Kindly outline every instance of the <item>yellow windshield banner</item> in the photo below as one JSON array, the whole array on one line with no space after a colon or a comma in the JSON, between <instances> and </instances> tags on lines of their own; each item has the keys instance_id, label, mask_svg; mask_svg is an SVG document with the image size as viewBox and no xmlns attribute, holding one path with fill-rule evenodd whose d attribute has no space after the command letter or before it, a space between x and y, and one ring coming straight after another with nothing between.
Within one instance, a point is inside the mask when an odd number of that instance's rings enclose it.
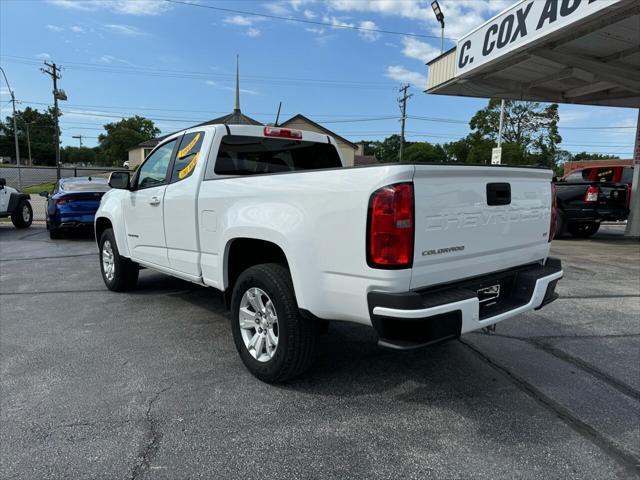
<instances>
[{"instance_id":1,"label":"yellow windshield banner","mask_svg":"<svg viewBox=\"0 0 640 480\"><path fill-rule=\"evenodd\" d=\"M180 180L184 178L189 175L196 165L199 158L199 153L198 151L186 167L179 171L178 176Z\"/></svg>"},{"instance_id":2,"label":"yellow windshield banner","mask_svg":"<svg viewBox=\"0 0 640 480\"><path fill-rule=\"evenodd\" d=\"M197 134L191 142L185 147L178 152L178 158L181 159L188 155L197 143L200 138L201 134L202 133L197 133Z\"/></svg>"}]
</instances>

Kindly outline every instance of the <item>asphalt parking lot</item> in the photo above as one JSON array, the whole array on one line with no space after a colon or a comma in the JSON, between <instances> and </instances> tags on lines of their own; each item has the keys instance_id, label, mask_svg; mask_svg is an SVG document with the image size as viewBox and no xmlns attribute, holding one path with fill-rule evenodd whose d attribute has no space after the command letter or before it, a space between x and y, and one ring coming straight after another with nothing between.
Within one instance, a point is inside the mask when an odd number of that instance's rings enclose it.
<instances>
[{"instance_id":1,"label":"asphalt parking lot","mask_svg":"<svg viewBox=\"0 0 640 480\"><path fill-rule=\"evenodd\" d=\"M620 227L606 227L592 239L554 241L552 252L563 259L566 274L559 287L562 298L544 309L500 324L494 335L472 333L459 339L415 353L391 353L377 349L372 333L367 328L335 323L322 339L322 349L315 367L306 377L281 386L268 386L253 378L243 367L235 350L222 299L216 292L145 270L141 273L138 290L127 295L108 292L101 281L94 242L86 237L51 242L42 225L21 231L0 223L0 478L98 478L121 479L162 478L598 478L638 478L640 461L640 244L622 239Z\"/></svg>"}]
</instances>

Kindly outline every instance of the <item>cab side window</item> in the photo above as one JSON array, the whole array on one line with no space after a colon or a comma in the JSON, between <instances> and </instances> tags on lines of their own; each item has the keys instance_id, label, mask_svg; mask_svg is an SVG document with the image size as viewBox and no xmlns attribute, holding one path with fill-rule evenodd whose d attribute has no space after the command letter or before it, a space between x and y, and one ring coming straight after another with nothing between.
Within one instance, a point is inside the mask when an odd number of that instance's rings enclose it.
<instances>
[{"instance_id":1,"label":"cab side window","mask_svg":"<svg viewBox=\"0 0 640 480\"><path fill-rule=\"evenodd\" d=\"M567 176L565 177L565 181L570 182L582 182L586 180L583 177L585 170L577 170L572 172ZM588 176L587 174L587 178L588 180Z\"/></svg>"},{"instance_id":2,"label":"cab side window","mask_svg":"<svg viewBox=\"0 0 640 480\"><path fill-rule=\"evenodd\" d=\"M193 132L183 135L181 140L173 167L171 175L170 183L174 183L187 178L191 176L197 164L201 157L200 151L204 140L204 132Z\"/></svg>"},{"instance_id":3,"label":"cab side window","mask_svg":"<svg viewBox=\"0 0 640 480\"><path fill-rule=\"evenodd\" d=\"M143 189L161 185L167 183L168 173L168 169L176 142L176 140L173 140L156 149L147 159L140 168L137 181L137 189Z\"/></svg>"}]
</instances>

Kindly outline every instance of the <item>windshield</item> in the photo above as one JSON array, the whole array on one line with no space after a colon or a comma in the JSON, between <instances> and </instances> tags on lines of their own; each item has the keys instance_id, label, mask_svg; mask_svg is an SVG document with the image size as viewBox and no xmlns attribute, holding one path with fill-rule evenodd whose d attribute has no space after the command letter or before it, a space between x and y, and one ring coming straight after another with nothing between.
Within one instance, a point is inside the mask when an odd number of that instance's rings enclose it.
<instances>
[{"instance_id":1,"label":"windshield","mask_svg":"<svg viewBox=\"0 0 640 480\"><path fill-rule=\"evenodd\" d=\"M216 174L233 175L246 175L331 168L342 167L336 148L331 144L295 140L266 138L246 136L228 135L222 138L215 168Z\"/></svg>"}]
</instances>

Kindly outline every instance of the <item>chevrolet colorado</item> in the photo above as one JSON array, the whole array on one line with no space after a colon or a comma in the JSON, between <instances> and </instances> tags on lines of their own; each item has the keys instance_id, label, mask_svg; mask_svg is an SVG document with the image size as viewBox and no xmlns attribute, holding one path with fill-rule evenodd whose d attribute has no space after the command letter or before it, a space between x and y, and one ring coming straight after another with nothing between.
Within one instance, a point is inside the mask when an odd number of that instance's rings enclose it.
<instances>
[{"instance_id":1,"label":"chevrolet colorado","mask_svg":"<svg viewBox=\"0 0 640 480\"><path fill-rule=\"evenodd\" d=\"M556 299L555 286L562 273L560 260L548 257L555 221L550 170L496 166L395 164L344 168L335 139L319 133L273 127L234 125L208 125L182 131L162 140L132 177L128 172L113 172L109 180L112 189L103 196L94 222L101 270L106 287L117 292L134 288L141 266L221 290L231 310L233 339L243 363L256 377L267 382L283 381L303 373L311 364L319 335L330 319L354 322L374 327L382 347L408 350L459 336L542 306Z\"/></svg>"}]
</instances>

